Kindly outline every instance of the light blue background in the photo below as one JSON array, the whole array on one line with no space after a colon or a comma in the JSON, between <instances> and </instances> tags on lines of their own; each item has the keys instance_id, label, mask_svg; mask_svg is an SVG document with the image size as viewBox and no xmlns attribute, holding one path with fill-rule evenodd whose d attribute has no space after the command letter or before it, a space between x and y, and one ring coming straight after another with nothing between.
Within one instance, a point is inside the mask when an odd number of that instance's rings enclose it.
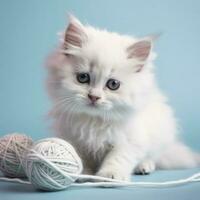
<instances>
[{"instance_id":1,"label":"light blue background","mask_svg":"<svg viewBox=\"0 0 200 200\"><path fill-rule=\"evenodd\" d=\"M182 128L182 137L184 141L194 148L200 150L200 84L199 76L200 72L200 1L196 0L170 0L166 1L154 0L149 1L145 0L105 0L97 1L87 0L83 1L73 0L19 0L15 1L9 0L1 0L0 3L0 136L15 131L24 132L29 134L35 138L40 138L50 135L50 131L45 116L49 108L49 101L45 91L45 70L43 66L46 55L55 47L58 39L56 33L64 28L67 23L67 12L72 12L83 22L88 22L93 25L110 30L133 35L142 36L152 33L163 32L162 36L156 44L156 50L159 56L156 61L157 66L156 71L160 86L169 97L172 105L175 109Z\"/></svg>"}]
</instances>

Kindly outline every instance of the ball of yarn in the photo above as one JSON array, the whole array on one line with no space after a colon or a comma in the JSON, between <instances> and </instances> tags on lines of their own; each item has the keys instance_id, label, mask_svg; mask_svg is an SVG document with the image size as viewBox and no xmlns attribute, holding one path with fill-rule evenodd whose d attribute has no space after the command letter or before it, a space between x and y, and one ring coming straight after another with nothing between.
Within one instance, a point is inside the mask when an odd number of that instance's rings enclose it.
<instances>
[{"instance_id":1,"label":"ball of yarn","mask_svg":"<svg viewBox=\"0 0 200 200\"><path fill-rule=\"evenodd\" d=\"M22 162L23 156L27 150L31 146L33 142L31 138L23 134L16 133L10 134L9 134L1 138L0 139L0 169L6 177L26 177L26 175L22 166Z\"/></svg>"},{"instance_id":2,"label":"ball of yarn","mask_svg":"<svg viewBox=\"0 0 200 200\"><path fill-rule=\"evenodd\" d=\"M56 138L50 138L44 139L37 141L28 152L24 163L24 167L27 175L30 181L36 188L44 190L51 191L61 190L69 187L72 183L76 181L77 177L72 175L77 175L81 173L83 168L82 163L80 158L73 147L73 146L64 140Z\"/></svg>"}]
</instances>

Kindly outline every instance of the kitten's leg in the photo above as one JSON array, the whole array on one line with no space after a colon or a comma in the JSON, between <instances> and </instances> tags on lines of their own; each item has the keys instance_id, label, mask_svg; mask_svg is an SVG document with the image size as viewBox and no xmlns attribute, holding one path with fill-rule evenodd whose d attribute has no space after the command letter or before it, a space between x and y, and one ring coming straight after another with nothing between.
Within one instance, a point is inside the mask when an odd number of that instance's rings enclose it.
<instances>
[{"instance_id":1,"label":"kitten's leg","mask_svg":"<svg viewBox=\"0 0 200 200\"><path fill-rule=\"evenodd\" d=\"M135 156L134 157L132 152L137 152L139 151L134 151L133 148L128 148L123 146L119 148L115 147L111 150L105 158L102 165L97 173L98 176L101 176L115 179L127 181L130 181L132 172L134 168L138 163L141 157L141 153L135 154Z\"/></svg>"},{"instance_id":2,"label":"kitten's leg","mask_svg":"<svg viewBox=\"0 0 200 200\"><path fill-rule=\"evenodd\" d=\"M184 144L180 142L175 142L169 146L160 156L156 161L156 168L161 169L178 169L191 168L200 166L200 156L199 154L194 152L188 147Z\"/></svg>"},{"instance_id":3,"label":"kitten's leg","mask_svg":"<svg viewBox=\"0 0 200 200\"><path fill-rule=\"evenodd\" d=\"M81 174L88 175L94 175L95 173L94 168L90 165L88 164L91 164L87 161L86 163L86 158L83 160L82 158L83 164L83 170ZM91 181L88 177L88 179L84 178L85 179L81 178L77 180L76 181L76 182L81 183L88 181L90 182Z\"/></svg>"},{"instance_id":4,"label":"kitten's leg","mask_svg":"<svg viewBox=\"0 0 200 200\"><path fill-rule=\"evenodd\" d=\"M86 153L82 151L81 154L79 151L79 154L81 158L83 166L83 169L82 174L94 175L96 170L96 163L92 157L91 159L91 156Z\"/></svg>"},{"instance_id":5,"label":"kitten's leg","mask_svg":"<svg viewBox=\"0 0 200 200\"><path fill-rule=\"evenodd\" d=\"M134 173L138 175L147 175L153 172L154 170L155 172L155 165L154 161L148 159L146 160L145 160L139 163L137 167L134 169Z\"/></svg>"},{"instance_id":6,"label":"kitten's leg","mask_svg":"<svg viewBox=\"0 0 200 200\"><path fill-rule=\"evenodd\" d=\"M88 167L84 167L83 170L82 174L93 175L94 174L94 170L92 170L92 169Z\"/></svg>"}]
</instances>

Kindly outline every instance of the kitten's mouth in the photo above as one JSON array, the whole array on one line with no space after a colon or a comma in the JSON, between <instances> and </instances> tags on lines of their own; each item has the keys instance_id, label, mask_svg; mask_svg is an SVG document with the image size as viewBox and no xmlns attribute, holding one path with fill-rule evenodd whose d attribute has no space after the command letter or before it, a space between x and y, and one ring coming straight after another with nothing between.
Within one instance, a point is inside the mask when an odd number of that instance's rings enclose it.
<instances>
[{"instance_id":1,"label":"kitten's mouth","mask_svg":"<svg viewBox=\"0 0 200 200\"><path fill-rule=\"evenodd\" d=\"M98 104L96 103L92 103L92 102L88 104L89 107L96 108L98 107Z\"/></svg>"}]
</instances>

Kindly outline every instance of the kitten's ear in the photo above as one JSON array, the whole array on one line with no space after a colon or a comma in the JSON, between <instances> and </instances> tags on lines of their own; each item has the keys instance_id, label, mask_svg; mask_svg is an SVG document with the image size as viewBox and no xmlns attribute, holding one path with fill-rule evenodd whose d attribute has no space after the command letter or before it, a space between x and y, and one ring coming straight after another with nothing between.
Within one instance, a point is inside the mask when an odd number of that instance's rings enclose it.
<instances>
[{"instance_id":1,"label":"kitten's ear","mask_svg":"<svg viewBox=\"0 0 200 200\"><path fill-rule=\"evenodd\" d=\"M83 44L87 38L87 36L84 30L84 27L78 19L71 15L69 15L69 24L65 32L64 39L64 44L65 48L67 49L71 47L76 47L81 48Z\"/></svg>"},{"instance_id":2,"label":"kitten's ear","mask_svg":"<svg viewBox=\"0 0 200 200\"><path fill-rule=\"evenodd\" d=\"M127 48L128 55L128 59L133 58L134 58L140 61L145 62L147 60L151 50L152 46L152 39L150 38L146 38L148 39L144 39L137 42L133 44Z\"/></svg>"}]
</instances>

